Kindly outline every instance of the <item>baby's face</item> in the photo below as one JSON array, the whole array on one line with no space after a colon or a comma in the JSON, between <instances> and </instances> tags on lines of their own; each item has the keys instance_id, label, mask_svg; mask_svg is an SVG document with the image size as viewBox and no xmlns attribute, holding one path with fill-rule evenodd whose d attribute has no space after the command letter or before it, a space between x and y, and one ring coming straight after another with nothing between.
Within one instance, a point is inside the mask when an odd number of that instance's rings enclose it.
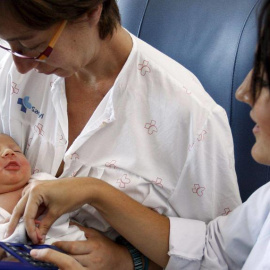
<instances>
[{"instance_id":1,"label":"baby's face","mask_svg":"<svg viewBox=\"0 0 270 270\"><path fill-rule=\"evenodd\" d=\"M4 134L0 134L0 194L9 192L17 190L25 186L29 180L31 172L31 168L29 163L19 147L12 138Z\"/></svg>"}]
</instances>

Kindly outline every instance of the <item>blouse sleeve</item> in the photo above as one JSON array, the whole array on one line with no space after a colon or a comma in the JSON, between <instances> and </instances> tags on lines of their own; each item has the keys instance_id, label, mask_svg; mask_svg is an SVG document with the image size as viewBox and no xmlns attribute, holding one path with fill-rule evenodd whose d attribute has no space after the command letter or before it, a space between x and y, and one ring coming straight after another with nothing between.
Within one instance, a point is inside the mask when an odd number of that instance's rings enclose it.
<instances>
[{"instance_id":1,"label":"blouse sleeve","mask_svg":"<svg viewBox=\"0 0 270 270\"><path fill-rule=\"evenodd\" d=\"M270 184L266 184L252 195L245 203L238 207L228 215L219 217L210 222L207 226L203 222L192 220L186 220L179 218L170 218L170 247L169 251L170 259L168 264L165 270L176 269L190 269L194 270L198 269L213 270L217 269L222 270L232 269L236 270L241 269L256 269L255 264L253 264L254 254L256 254L256 262L260 258L266 258L266 249L260 249L260 253L256 247L265 246L265 240L269 234L270 190ZM245 263L255 266L254 268L246 267Z\"/></svg>"},{"instance_id":2,"label":"blouse sleeve","mask_svg":"<svg viewBox=\"0 0 270 270\"><path fill-rule=\"evenodd\" d=\"M206 229L206 225L204 222L200 221L185 219L181 218L171 217L170 220L170 238L169 253L170 259L165 269L168 270L182 269L189 270L193 270L200 269L201 260L202 260L205 241Z\"/></svg>"},{"instance_id":3,"label":"blouse sleeve","mask_svg":"<svg viewBox=\"0 0 270 270\"><path fill-rule=\"evenodd\" d=\"M203 221L207 223L219 216L226 215L242 203L241 201L234 164L234 149L231 131L225 110L216 104L209 112L200 129L193 136L190 140L187 158L182 170L175 189L169 201L180 217L199 220Z\"/></svg>"}]
</instances>

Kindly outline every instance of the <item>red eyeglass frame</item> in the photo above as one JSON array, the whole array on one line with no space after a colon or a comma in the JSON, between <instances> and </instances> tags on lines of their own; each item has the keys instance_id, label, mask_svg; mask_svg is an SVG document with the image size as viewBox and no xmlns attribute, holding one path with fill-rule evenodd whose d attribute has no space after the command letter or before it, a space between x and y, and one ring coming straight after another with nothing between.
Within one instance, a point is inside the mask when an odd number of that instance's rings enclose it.
<instances>
[{"instance_id":1,"label":"red eyeglass frame","mask_svg":"<svg viewBox=\"0 0 270 270\"><path fill-rule=\"evenodd\" d=\"M36 57L29 57L16 52L14 52L9 48L3 47L5 46L0 45L0 49L1 48L7 51L17 57L25 59L32 60L39 62L46 62L46 60L51 54L53 50L55 45L63 31L67 23L67 20L66 20L62 22L62 23L50 41L46 49L42 52Z\"/></svg>"}]
</instances>

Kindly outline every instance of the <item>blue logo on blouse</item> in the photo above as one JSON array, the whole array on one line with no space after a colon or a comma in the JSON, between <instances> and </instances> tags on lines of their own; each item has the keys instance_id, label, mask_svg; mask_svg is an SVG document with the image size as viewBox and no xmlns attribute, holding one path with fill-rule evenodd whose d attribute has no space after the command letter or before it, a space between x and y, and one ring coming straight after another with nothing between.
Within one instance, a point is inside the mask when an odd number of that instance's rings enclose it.
<instances>
[{"instance_id":1,"label":"blue logo on blouse","mask_svg":"<svg viewBox=\"0 0 270 270\"><path fill-rule=\"evenodd\" d=\"M33 112L38 115L39 116L37 117L42 119L44 115L44 113L40 113L40 111L33 106L32 105L29 101L30 97L28 96L27 96L23 98L18 98L17 104L21 105L21 111L25 113L26 113L27 109L31 109L32 111Z\"/></svg>"}]
</instances>

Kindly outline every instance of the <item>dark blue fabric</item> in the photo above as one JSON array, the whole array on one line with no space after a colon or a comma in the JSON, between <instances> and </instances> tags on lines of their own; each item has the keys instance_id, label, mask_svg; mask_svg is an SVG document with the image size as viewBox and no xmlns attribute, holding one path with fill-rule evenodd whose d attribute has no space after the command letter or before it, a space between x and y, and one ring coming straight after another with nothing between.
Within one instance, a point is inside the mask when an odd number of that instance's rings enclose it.
<instances>
[{"instance_id":1,"label":"dark blue fabric","mask_svg":"<svg viewBox=\"0 0 270 270\"><path fill-rule=\"evenodd\" d=\"M257 37L257 17L262 0L118 0L123 26L134 34L174 59L192 71L199 79L208 93L214 98L217 103L224 107L228 114L233 135L235 146L236 169L242 198L244 202L252 192L268 181L268 167L258 164L251 158L250 151L255 139L251 130L254 125L249 117L249 107L235 100L234 95L237 88L252 67Z\"/></svg>"}]
</instances>

